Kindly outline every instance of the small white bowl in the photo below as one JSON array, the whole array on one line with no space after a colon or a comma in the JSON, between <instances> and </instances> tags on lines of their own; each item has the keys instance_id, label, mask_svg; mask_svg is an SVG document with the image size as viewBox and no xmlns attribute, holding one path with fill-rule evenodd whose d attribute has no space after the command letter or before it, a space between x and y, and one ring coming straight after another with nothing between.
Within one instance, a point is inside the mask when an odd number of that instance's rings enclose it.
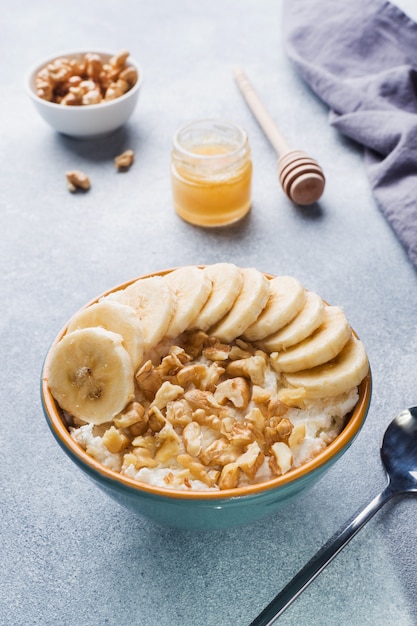
<instances>
[{"instance_id":1,"label":"small white bowl","mask_svg":"<svg viewBox=\"0 0 417 626\"><path fill-rule=\"evenodd\" d=\"M25 83L27 91L38 112L44 120L47 123L57 131L63 134L79 138L88 138L97 137L111 133L128 121L136 106L143 78L142 67L130 56L127 61L127 66L132 66L136 68L138 75L137 83L126 93L118 98L97 104L78 106L65 106L47 101L37 96L35 90L35 79L38 72L44 67L59 57L76 58L81 58L87 53L97 53L105 63L117 53L103 50L86 50L82 51L69 51L56 54L38 63L28 72Z\"/></svg>"}]
</instances>

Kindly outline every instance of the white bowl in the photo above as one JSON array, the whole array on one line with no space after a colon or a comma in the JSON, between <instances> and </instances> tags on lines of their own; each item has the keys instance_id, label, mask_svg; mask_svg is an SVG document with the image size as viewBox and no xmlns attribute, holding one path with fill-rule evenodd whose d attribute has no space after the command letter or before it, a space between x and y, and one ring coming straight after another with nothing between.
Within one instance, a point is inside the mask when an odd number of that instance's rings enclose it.
<instances>
[{"instance_id":1,"label":"white bowl","mask_svg":"<svg viewBox=\"0 0 417 626\"><path fill-rule=\"evenodd\" d=\"M106 62L117 53L101 50L68 51L57 54L37 63L28 73L26 79L26 89L38 112L45 121L58 132L71 136L81 138L90 138L108 134L120 127L130 118L136 106L143 78L143 73L141 67L132 57L128 58L127 65L135 67L138 74L137 82L128 92L118 98L97 104L78 106L65 106L47 101L37 96L35 90L35 79L38 71L59 57L76 58L81 58L88 52L99 54L103 61Z\"/></svg>"}]
</instances>

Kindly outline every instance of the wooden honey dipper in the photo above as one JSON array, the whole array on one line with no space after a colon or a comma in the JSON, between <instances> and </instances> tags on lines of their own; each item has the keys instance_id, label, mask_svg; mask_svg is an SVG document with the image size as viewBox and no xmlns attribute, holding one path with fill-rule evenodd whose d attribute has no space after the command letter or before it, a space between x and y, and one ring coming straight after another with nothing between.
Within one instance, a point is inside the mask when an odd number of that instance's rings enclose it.
<instances>
[{"instance_id":1,"label":"wooden honey dipper","mask_svg":"<svg viewBox=\"0 0 417 626\"><path fill-rule=\"evenodd\" d=\"M318 201L322 194L325 186L325 177L321 168L317 162L302 151L291 149L251 84L241 68L234 68L234 76L237 84L248 105L264 132L275 149L279 157L277 166L279 179L284 192L296 205L309 205Z\"/></svg>"}]
</instances>

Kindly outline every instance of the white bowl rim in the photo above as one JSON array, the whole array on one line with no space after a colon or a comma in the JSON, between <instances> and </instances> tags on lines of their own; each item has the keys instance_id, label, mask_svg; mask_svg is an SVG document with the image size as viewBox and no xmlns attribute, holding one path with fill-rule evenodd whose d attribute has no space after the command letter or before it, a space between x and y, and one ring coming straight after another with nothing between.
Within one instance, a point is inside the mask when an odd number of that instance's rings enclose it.
<instances>
[{"instance_id":1,"label":"white bowl rim","mask_svg":"<svg viewBox=\"0 0 417 626\"><path fill-rule=\"evenodd\" d=\"M27 70L24 82L27 91L29 95L34 101L52 109L59 109L64 110L62 105L40 98L34 91L32 84L32 80L38 71L53 61L59 58L88 54L88 53L104 55L111 57L118 53L108 49L95 49L86 49L64 50L48 57L43 61L39 61L34 64ZM134 86L121 96L112 100L100 102L96 104L82 105L73 105L65 108L65 110L90 110L107 108L130 97L139 90L143 81L143 73L142 66L137 62L135 58L130 55L127 60L128 65L134 66L138 73L138 78Z\"/></svg>"}]
</instances>

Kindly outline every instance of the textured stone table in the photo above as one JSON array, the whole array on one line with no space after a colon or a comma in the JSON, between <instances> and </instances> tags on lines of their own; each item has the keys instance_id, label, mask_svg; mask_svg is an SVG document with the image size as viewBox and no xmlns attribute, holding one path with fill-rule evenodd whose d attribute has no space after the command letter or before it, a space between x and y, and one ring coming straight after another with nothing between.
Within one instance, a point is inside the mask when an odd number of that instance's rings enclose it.
<instances>
[{"instance_id":1,"label":"textured stone table","mask_svg":"<svg viewBox=\"0 0 417 626\"><path fill-rule=\"evenodd\" d=\"M371 196L360 149L328 126L327 111L296 75L282 48L280 3L272 0L116 2L103 1L60 3L18 0L3 14L2 55L0 230L1 345L2 349L0 429L0 623L9 626L246 626L313 553L360 507L386 485L378 448L387 423L404 407L417 404L417 275ZM74 311L104 290L143 273L182 264L219 262L224 260L274 273L293 275L333 304L340 304L368 349L374 380L372 407L360 436L336 467L310 492L273 517L241 529L204 534L163 529L116 506L81 474L56 445L43 418L39 396L39 379L43 358L53 337ZM411 625L417 623L417 547L416 500L408 496L385 507L281 618L282 625L321 626ZM145 77L139 105L129 124L108 138L81 142L57 135L38 117L23 89L24 72L38 59L70 47L128 49L142 64ZM197 229L181 221L173 212L169 179L171 137L180 124L203 117L225 117L242 124L249 134L254 160L253 207L249 216L236 226L214 231ZM277 182L274 154L233 84L232 66L242 65L291 143L316 157L328 177L324 196L316 208L295 208L284 196ZM89 193L72 195L66 189L64 171L75 168L87 171L93 184ZM127 147L136 150L136 162L128 173L116 174L112 158ZM402 1L402 7L417 15L413 1Z\"/></svg>"}]
</instances>

